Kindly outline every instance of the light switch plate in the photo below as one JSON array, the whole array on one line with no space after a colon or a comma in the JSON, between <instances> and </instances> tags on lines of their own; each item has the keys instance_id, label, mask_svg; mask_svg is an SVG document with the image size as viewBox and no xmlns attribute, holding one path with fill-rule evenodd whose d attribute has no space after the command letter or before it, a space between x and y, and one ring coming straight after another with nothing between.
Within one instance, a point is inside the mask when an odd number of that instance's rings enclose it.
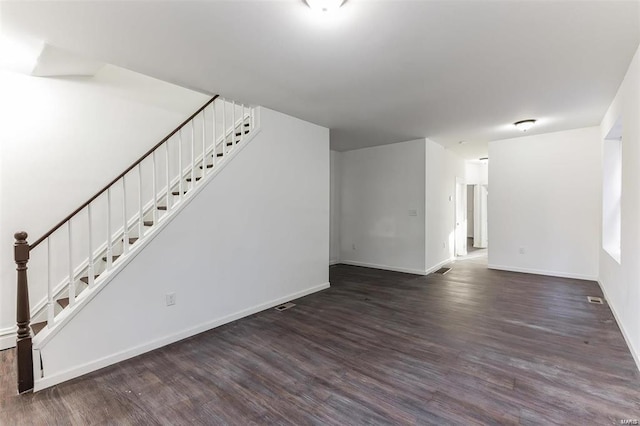
<instances>
[{"instance_id":1,"label":"light switch plate","mask_svg":"<svg viewBox=\"0 0 640 426\"><path fill-rule=\"evenodd\" d=\"M166 306L171 306L176 304L176 294L174 293L167 293L166 296Z\"/></svg>"}]
</instances>

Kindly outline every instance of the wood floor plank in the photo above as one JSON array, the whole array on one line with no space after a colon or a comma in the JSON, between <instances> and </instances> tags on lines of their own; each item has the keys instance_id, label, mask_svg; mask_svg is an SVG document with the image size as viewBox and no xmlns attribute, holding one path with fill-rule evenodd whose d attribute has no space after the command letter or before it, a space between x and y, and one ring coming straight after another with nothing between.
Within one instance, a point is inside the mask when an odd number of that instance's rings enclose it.
<instances>
[{"instance_id":1,"label":"wood floor plank","mask_svg":"<svg viewBox=\"0 0 640 426\"><path fill-rule=\"evenodd\" d=\"M295 301L296 307L282 312L268 310L35 394L15 395L15 351L0 351L0 425L45 424L191 425L222 424L255 425L270 424L532 424L551 423L584 424L620 424L620 419L640 419L640 375L608 306L587 304L586 295L603 296L595 282L488 270L481 251L472 258L454 263L449 274L422 276L343 265L330 267L331 288Z\"/></svg>"}]
</instances>

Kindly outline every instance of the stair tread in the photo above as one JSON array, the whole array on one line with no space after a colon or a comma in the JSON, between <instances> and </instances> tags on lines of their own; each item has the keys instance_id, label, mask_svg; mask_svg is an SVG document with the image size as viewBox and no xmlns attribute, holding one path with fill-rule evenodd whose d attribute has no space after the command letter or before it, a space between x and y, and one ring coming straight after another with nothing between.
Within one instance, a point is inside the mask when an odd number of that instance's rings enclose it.
<instances>
[{"instance_id":1,"label":"stair tread","mask_svg":"<svg viewBox=\"0 0 640 426\"><path fill-rule=\"evenodd\" d=\"M213 164L207 164L207 168L213 168ZM202 165L199 166L201 170L203 167Z\"/></svg>"},{"instance_id":2,"label":"stair tread","mask_svg":"<svg viewBox=\"0 0 640 426\"><path fill-rule=\"evenodd\" d=\"M138 239L137 237L130 237L129 239L129 243L130 245L135 243Z\"/></svg>"},{"instance_id":3,"label":"stair tread","mask_svg":"<svg viewBox=\"0 0 640 426\"><path fill-rule=\"evenodd\" d=\"M190 177L186 178L187 183L188 182L191 182L192 181L191 177ZM196 182L200 180L202 178L200 177L196 177Z\"/></svg>"},{"instance_id":4,"label":"stair tread","mask_svg":"<svg viewBox=\"0 0 640 426\"><path fill-rule=\"evenodd\" d=\"M33 332L34 335L38 333L47 325L47 321L43 321L45 322L42 322L31 324L31 328Z\"/></svg>"},{"instance_id":5,"label":"stair tread","mask_svg":"<svg viewBox=\"0 0 640 426\"><path fill-rule=\"evenodd\" d=\"M148 227L153 226L154 222L151 220L146 220L148 221L143 221L143 225Z\"/></svg>"},{"instance_id":6,"label":"stair tread","mask_svg":"<svg viewBox=\"0 0 640 426\"><path fill-rule=\"evenodd\" d=\"M66 308L69 304L69 299L67 296L66 298L62 298L57 300L57 302L62 308Z\"/></svg>"},{"instance_id":7,"label":"stair tread","mask_svg":"<svg viewBox=\"0 0 640 426\"><path fill-rule=\"evenodd\" d=\"M83 276L85 277L81 277L80 280L81 281L88 285L89 283L89 277L87 276ZM98 275L94 275L94 280L98 278L99 277L99 273Z\"/></svg>"},{"instance_id":8,"label":"stair tread","mask_svg":"<svg viewBox=\"0 0 640 426\"><path fill-rule=\"evenodd\" d=\"M158 210L165 211L167 210L167 206L159 205L157 207Z\"/></svg>"},{"instance_id":9,"label":"stair tread","mask_svg":"<svg viewBox=\"0 0 640 426\"><path fill-rule=\"evenodd\" d=\"M178 190L179 191L174 191L173 190L172 195L176 196L180 195L180 191ZM185 190L184 189L183 194L186 194L187 192L187 190Z\"/></svg>"}]
</instances>

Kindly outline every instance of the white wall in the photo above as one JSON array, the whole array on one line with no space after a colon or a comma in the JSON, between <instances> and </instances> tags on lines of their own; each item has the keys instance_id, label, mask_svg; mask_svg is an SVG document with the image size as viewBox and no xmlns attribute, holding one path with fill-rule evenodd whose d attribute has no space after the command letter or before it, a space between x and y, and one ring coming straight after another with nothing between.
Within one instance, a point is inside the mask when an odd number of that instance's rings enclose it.
<instances>
[{"instance_id":1,"label":"white wall","mask_svg":"<svg viewBox=\"0 0 640 426\"><path fill-rule=\"evenodd\" d=\"M426 240L425 267L426 273L434 270L451 261L455 258L455 203L456 179L464 183L465 175L465 165L464 160L435 142L427 139L426 144Z\"/></svg>"},{"instance_id":2,"label":"white wall","mask_svg":"<svg viewBox=\"0 0 640 426\"><path fill-rule=\"evenodd\" d=\"M341 195L342 178L341 177L341 153L336 151L331 151L330 154L330 254L329 258L330 264L334 264L339 263L340 257L340 227Z\"/></svg>"},{"instance_id":3,"label":"white wall","mask_svg":"<svg viewBox=\"0 0 640 426\"><path fill-rule=\"evenodd\" d=\"M341 153L341 172L342 178L340 232L340 261L344 263L416 273L424 273L425 267L425 139L350 151Z\"/></svg>"},{"instance_id":4,"label":"white wall","mask_svg":"<svg viewBox=\"0 0 640 426\"><path fill-rule=\"evenodd\" d=\"M488 161L468 160L465 163L465 183L472 185L480 184L487 185L488 183Z\"/></svg>"},{"instance_id":5,"label":"white wall","mask_svg":"<svg viewBox=\"0 0 640 426\"><path fill-rule=\"evenodd\" d=\"M622 152L622 190L621 241L620 264L601 248L599 252L600 282L610 306L640 369L640 322L637 317L640 310L640 220L640 148L640 74L640 48L636 53L616 96L603 119L598 137L602 141L619 117L622 117L623 127Z\"/></svg>"},{"instance_id":6,"label":"white wall","mask_svg":"<svg viewBox=\"0 0 640 426\"><path fill-rule=\"evenodd\" d=\"M27 231L32 242L65 217L134 161L209 99L208 96L112 66L105 66L92 78L41 78L0 71L0 141L0 228L0 349L15 344L15 266L12 261L13 234L19 230ZM44 297L45 288L33 279L30 284L32 306ZM29 265L34 272L38 266L35 258Z\"/></svg>"},{"instance_id":7,"label":"white wall","mask_svg":"<svg viewBox=\"0 0 640 426\"><path fill-rule=\"evenodd\" d=\"M456 178L464 180L465 170L463 160L440 145L427 139L405 142L344 152L340 154L341 203L340 226L340 262L350 264L420 274L429 273L454 259L455 202L454 197Z\"/></svg>"},{"instance_id":8,"label":"white wall","mask_svg":"<svg viewBox=\"0 0 640 426\"><path fill-rule=\"evenodd\" d=\"M601 150L599 129L595 127L490 142L489 195L488 219L490 248L489 253L489 267L492 268L577 278L596 279L598 275L598 263L601 202L600 198Z\"/></svg>"},{"instance_id":9,"label":"white wall","mask_svg":"<svg viewBox=\"0 0 640 426\"><path fill-rule=\"evenodd\" d=\"M47 385L101 367L249 314L328 287L330 178L329 130L273 111L262 109L261 131L156 238L65 327L41 350ZM176 306L165 307L165 294L176 292ZM78 345L79 339L84 339L86 344Z\"/></svg>"}]
</instances>

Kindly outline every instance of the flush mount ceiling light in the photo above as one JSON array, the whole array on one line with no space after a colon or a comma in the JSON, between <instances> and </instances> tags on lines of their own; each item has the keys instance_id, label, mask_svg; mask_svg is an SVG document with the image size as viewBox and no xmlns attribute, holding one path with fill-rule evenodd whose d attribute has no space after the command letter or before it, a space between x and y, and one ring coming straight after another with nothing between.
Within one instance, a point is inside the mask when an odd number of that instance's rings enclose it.
<instances>
[{"instance_id":1,"label":"flush mount ceiling light","mask_svg":"<svg viewBox=\"0 0 640 426\"><path fill-rule=\"evenodd\" d=\"M346 0L304 0L305 2L312 10L325 13L334 11L340 8L344 4Z\"/></svg>"},{"instance_id":2,"label":"flush mount ceiling light","mask_svg":"<svg viewBox=\"0 0 640 426\"><path fill-rule=\"evenodd\" d=\"M523 132L525 132L531 128L536 122L536 120L534 119L529 119L525 120L522 120L514 123L515 127Z\"/></svg>"}]
</instances>

